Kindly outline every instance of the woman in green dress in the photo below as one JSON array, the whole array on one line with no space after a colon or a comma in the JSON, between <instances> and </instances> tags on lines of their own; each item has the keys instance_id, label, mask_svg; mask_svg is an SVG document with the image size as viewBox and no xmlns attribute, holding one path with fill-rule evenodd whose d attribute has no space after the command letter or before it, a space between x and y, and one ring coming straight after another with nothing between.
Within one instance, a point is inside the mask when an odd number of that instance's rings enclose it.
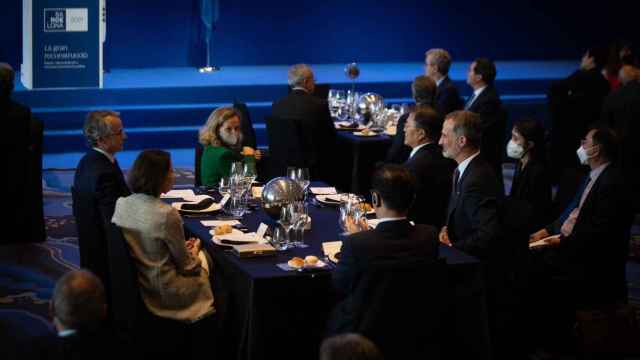
<instances>
[{"instance_id":1,"label":"woman in green dress","mask_svg":"<svg viewBox=\"0 0 640 360\"><path fill-rule=\"evenodd\" d=\"M212 112L204 126L199 131L199 142L203 145L204 149L201 161L201 183L206 186L218 185L221 178L229 176L231 164L239 161L252 162L261 159L261 152L250 147L242 147L242 136L240 118L234 108L230 106L221 107Z\"/></svg>"}]
</instances>

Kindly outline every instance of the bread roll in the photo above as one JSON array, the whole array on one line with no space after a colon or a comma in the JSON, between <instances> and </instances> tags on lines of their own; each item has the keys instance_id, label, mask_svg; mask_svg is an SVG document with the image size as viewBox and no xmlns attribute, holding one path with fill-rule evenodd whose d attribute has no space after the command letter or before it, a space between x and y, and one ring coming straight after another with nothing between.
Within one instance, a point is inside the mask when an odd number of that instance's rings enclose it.
<instances>
[{"instance_id":1,"label":"bread roll","mask_svg":"<svg viewBox=\"0 0 640 360\"><path fill-rule=\"evenodd\" d=\"M232 232L232 226L228 224L223 224L225 225L216 226L216 228L214 230L214 234L217 235L224 235Z\"/></svg>"},{"instance_id":2,"label":"bread roll","mask_svg":"<svg viewBox=\"0 0 640 360\"><path fill-rule=\"evenodd\" d=\"M287 263L289 267L297 269L301 268L304 266L305 262L302 258L298 257L295 257L290 260Z\"/></svg>"},{"instance_id":3,"label":"bread roll","mask_svg":"<svg viewBox=\"0 0 640 360\"><path fill-rule=\"evenodd\" d=\"M311 255L305 257L304 261L306 264L307 265L312 266L316 266L317 263L319 259L315 256Z\"/></svg>"}]
</instances>

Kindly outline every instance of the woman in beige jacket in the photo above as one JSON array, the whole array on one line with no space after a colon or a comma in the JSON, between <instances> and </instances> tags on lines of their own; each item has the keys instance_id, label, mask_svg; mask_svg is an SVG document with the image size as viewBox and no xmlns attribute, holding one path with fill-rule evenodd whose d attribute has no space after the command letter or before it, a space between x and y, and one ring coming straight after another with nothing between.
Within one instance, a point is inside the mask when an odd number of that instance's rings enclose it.
<instances>
[{"instance_id":1,"label":"woman in beige jacket","mask_svg":"<svg viewBox=\"0 0 640 360\"><path fill-rule=\"evenodd\" d=\"M161 150L145 150L137 158L128 175L128 181L133 194L127 197L122 197L117 200L112 221L121 228L131 251L137 267L142 298L150 312L160 317L187 322L194 322L215 312L213 305L214 301L208 273L210 266L201 250L200 240L193 238L185 241L182 219L177 210L159 199L160 194L170 190L174 182L174 176L169 153Z\"/></svg>"}]
</instances>

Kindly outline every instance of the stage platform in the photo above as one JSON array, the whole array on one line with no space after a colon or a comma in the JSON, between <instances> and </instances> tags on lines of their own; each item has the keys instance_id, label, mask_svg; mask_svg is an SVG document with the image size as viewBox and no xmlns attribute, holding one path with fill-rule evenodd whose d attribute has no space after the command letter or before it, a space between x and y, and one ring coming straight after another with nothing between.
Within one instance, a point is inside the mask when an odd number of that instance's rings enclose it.
<instances>
[{"instance_id":1,"label":"stage platform","mask_svg":"<svg viewBox=\"0 0 640 360\"><path fill-rule=\"evenodd\" d=\"M45 154L83 152L85 147L81 131L85 113L98 109L111 109L120 112L129 138L125 146L130 150L149 148L182 149L191 148L195 144L197 131L214 108L237 101L247 103L260 146L267 146L263 118L270 113L271 102L287 93L287 65L277 66L225 66L218 72L203 75L194 68L115 69L105 74L104 89L27 90L19 84L14 94L16 100L31 107L34 114L45 123ZM496 83L512 119L527 114L536 116L544 120L546 116L545 95L551 82L567 76L579 66L575 61L509 61L497 63L498 75ZM356 91L380 93L388 103L411 102L410 84L414 77L424 72L423 63L361 63L361 76L356 81ZM344 73L345 64L312 64L317 82L334 88L351 89L351 83ZM465 82L469 62L457 62L452 65L450 75L464 96L468 96L472 91Z\"/></svg>"}]
</instances>

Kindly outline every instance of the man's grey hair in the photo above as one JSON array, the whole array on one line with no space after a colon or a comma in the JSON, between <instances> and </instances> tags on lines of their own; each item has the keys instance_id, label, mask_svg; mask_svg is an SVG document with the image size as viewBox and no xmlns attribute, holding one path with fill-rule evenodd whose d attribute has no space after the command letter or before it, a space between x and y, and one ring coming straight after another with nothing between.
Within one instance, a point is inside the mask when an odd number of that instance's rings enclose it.
<instances>
[{"instance_id":1,"label":"man's grey hair","mask_svg":"<svg viewBox=\"0 0 640 360\"><path fill-rule=\"evenodd\" d=\"M0 62L0 98L5 97L9 97L14 88L15 76L15 72L11 65L7 63Z\"/></svg>"},{"instance_id":2,"label":"man's grey hair","mask_svg":"<svg viewBox=\"0 0 640 360\"><path fill-rule=\"evenodd\" d=\"M52 300L52 304L54 315L58 322L66 328L78 330L98 326L100 322L105 316L105 308L106 304L104 287L100 279L88 270L75 270L67 273L58 280L54 289Z\"/></svg>"},{"instance_id":3,"label":"man's grey hair","mask_svg":"<svg viewBox=\"0 0 640 360\"><path fill-rule=\"evenodd\" d=\"M480 119L480 115L469 111L459 110L451 113L446 116L446 119L452 119L454 124L452 131L457 137L464 136L471 148L479 149L482 141L482 128Z\"/></svg>"},{"instance_id":4,"label":"man's grey hair","mask_svg":"<svg viewBox=\"0 0 640 360\"><path fill-rule=\"evenodd\" d=\"M299 87L303 86L305 81L306 80L313 77L313 72L310 66L303 64L297 64L290 67L288 71L288 83L292 88Z\"/></svg>"},{"instance_id":5,"label":"man's grey hair","mask_svg":"<svg viewBox=\"0 0 640 360\"><path fill-rule=\"evenodd\" d=\"M85 136L89 147L97 147L99 139L113 134L110 124L107 120L108 117L121 117L118 112L106 110L102 110L100 111L94 111L87 114L83 130Z\"/></svg>"},{"instance_id":6,"label":"man's grey hair","mask_svg":"<svg viewBox=\"0 0 640 360\"><path fill-rule=\"evenodd\" d=\"M437 70L441 75L446 76L448 73L451 65L452 59L450 55L445 49L437 48L428 50L425 54L425 58L431 55Z\"/></svg>"}]
</instances>

